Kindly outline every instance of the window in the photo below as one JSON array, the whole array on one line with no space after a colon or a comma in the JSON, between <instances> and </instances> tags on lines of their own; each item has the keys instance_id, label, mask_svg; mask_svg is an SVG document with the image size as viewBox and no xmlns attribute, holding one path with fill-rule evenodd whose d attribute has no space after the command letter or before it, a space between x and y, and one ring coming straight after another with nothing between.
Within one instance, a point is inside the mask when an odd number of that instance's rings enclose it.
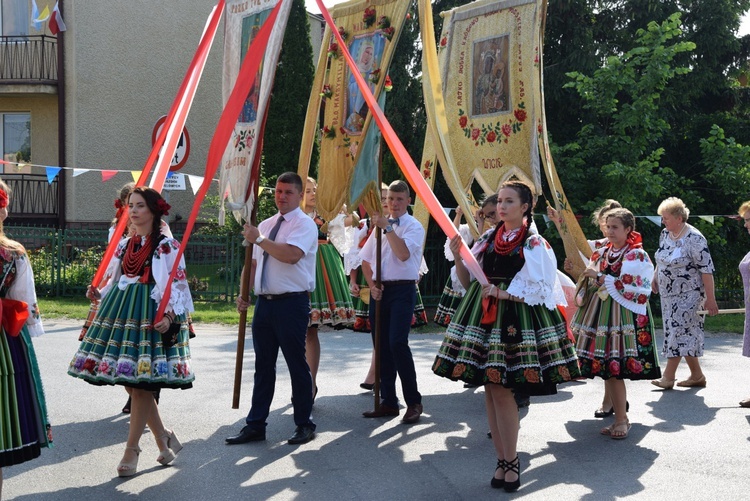
<instances>
[{"instance_id":1,"label":"window","mask_svg":"<svg viewBox=\"0 0 750 501\"><path fill-rule=\"evenodd\" d=\"M30 2L27 0L0 0L0 35L6 36L21 35L28 35L31 21L30 18Z\"/></svg>"},{"instance_id":2,"label":"window","mask_svg":"<svg viewBox=\"0 0 750 501\"><path fill-rule=\"evenodd\" d=\"M30 113L0 113L0 145L2 148L3 160L11 162L30 162L31 158L30 131L31 126L30 119Z\"/></svg>"}]
</instances>

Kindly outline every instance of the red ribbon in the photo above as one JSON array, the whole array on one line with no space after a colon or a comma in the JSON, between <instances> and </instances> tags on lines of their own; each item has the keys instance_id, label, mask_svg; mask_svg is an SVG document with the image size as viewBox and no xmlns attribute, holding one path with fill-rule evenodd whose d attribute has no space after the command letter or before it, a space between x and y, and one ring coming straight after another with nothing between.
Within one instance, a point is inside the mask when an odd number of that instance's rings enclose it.
<instances>
[{"instance_id":1,"label":"red ribbon","mask_svg":"<svg viewBox=\"0 0 750 501\"><path fill-rule=\"evenodd\" d=\"M199 213L201 205L208 191L211 182L218 168L232 134L243 105L252 86L253 86L280 8L284 0L279 0L271 13L257 34L247 52L231 94L226 103L211 141L207 157L204 180L196 196L191 213L188 219L182 242L177 252L175 263L167 283L170 284L174 282L179 264ZM168 304L171 293L171 287L167 286L164 293L154 322L160 321ZM261 149L257 149L257 154L260 158Z\"/></svg>"},{"instance_id":2,"label":"red ribbon","mask_svg":"<svg viewBox=\"0 0 750 501\"><path fill-rule=\"evenodd\" d=\"M137 181L136 186L144 186L163 145L166 152L174 152L192 102L199 81L223 13L225 0L220 0L213 10L209 17L206 28L165 121ZM120 238L112 238L109 243L101 262L91 283L92 287L96 287L102 280L119 242ZM152 180L152 188L161 191L171 162L172 155L165 155L166 161L161 161ZM123 212L124 217L120 215L113 235L123 235L127 224L127 211ZM168 131L172 132L167 139ZM176 127L172 126L176 119Z\"/></svg>"},{"instance_id":3,"label":"red ribbon","mask_svg":"<svg viewBox=\"0 0 750 501\"><path fill-rule=\"evenodd\" d=\"M370 111L393 155L409 183L423 201L433 217L448 238L454 237L457 233L455 226L442 209L440 204L433 192L429 187L388 121L369 87L362 76L337 27L328 10L321 0L315 0L338 43L339 49L344 57L359 88L362 95L366 101ZM466 245L463 242L459 250L466 266L483 286L489 283L479 263Z\"/></svg>"},{"instance_id":4,"label":"red ribbon","mask_svg":"<svg viewBox=\"0 0 750 501\"><path fill-rule=\"evenodd\" d=\"M6 334L13 337L17 337L25 324L29 316L28 305L26 302L10 299L0 298L0 321Z\"/></svg>"}]
</instances>

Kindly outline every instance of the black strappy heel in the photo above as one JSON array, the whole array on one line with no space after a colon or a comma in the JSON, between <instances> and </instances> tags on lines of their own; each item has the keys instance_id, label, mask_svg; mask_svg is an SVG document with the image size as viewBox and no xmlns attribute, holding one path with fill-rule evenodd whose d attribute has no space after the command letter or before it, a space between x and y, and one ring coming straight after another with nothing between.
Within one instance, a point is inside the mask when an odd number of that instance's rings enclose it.
<instances>
[{"instance_id":1,"label":"black strappy heel","mask_svg":"<svg viewBox=\"0 0 750 501\"><path fill-rule=\"evenodd\" d=\"M493 476L491 482L491 488L503 488L505 484L504 478L498 479ZM508 463L503 459L498 459L497 462L496 471L501 468L505 472Z\"/></svg>"},{"instance_id":2,"label":"black strappy heel","mask_svg":"<svg viewBox=\"0 0 750 501\"><path fill-rule=\"evenodd\" d=\"M518 456L516 456L515 459L509 462L505 461L505 472L515 472L518 476L517 480L510 482L505 481L503 487L506 492L515 492L520 486L520 461Z\"/></svg>"}]
</instances>

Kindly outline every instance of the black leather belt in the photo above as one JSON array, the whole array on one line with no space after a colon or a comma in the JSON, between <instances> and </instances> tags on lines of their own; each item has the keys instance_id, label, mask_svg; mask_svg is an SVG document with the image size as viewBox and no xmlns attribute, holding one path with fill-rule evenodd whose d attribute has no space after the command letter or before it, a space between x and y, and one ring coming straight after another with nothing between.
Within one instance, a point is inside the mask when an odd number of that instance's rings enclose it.
<instances>
[{"instance_id":1,"label":"black leather belt","mask_svg":"<svg viewBox=\"0 0 750 501\"><path fill-rule=\"evenodd\" d=\"M381 283L384 285L415 285L417 281L413 280L395 280L393 281L382 281Z\"/></svg>"},{"instance_id":2,"label":"black leather belt","mask_svg":"<svg viewBox=\"0 0 750 501\"><path fill-rule=\"evenodd\" d=\"M309 295L309 293L305 291L298 292L293 292L278 294L262 294L258 296L270 301L284 299L301 295Z\"/></svg>"}]
</instances>

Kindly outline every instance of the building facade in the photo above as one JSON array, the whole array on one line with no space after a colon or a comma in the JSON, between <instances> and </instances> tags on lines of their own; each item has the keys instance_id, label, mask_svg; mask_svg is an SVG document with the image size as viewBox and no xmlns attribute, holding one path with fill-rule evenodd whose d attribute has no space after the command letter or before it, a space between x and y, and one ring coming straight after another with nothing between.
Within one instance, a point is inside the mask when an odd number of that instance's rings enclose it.
<instances>
[{"instance_id":1,"label":"building facade","mask_svg":"<svg viewBox=\"0 0 750 501\"><path fill-rule=\"evenodd\" d=\"M126 2L103 2L99 0L59 0L59 7L68 30L52 36L46 21L37 30L32 24L32 4L30 0L0 0L1 49L0 55L0 134L3 159L14 164L4 164L2 177L14 189L11 208L12 222L64 226L105 225L114 214L113 202L122 185L133 180L132 171L141 171L151 150L153 129L158 119L168 112L195 51L213 2L209 0L188 0L177 3L130 0ZM191 140L190 154L180 173L201 176L204 170L209 144L222 109L221 87L223 35L220 26L186 124ZM171 221L188 215L194 199L188 182L185 190L164 192L175 209L169 213ZM314 52L319 53L323 25L320 16L309 15ZM50 184L44 166L65 167ZM39 10L55 7L53 0L36 0ZM101 170L122 171L105 182Z\"/></svg>"}]
</instances>

